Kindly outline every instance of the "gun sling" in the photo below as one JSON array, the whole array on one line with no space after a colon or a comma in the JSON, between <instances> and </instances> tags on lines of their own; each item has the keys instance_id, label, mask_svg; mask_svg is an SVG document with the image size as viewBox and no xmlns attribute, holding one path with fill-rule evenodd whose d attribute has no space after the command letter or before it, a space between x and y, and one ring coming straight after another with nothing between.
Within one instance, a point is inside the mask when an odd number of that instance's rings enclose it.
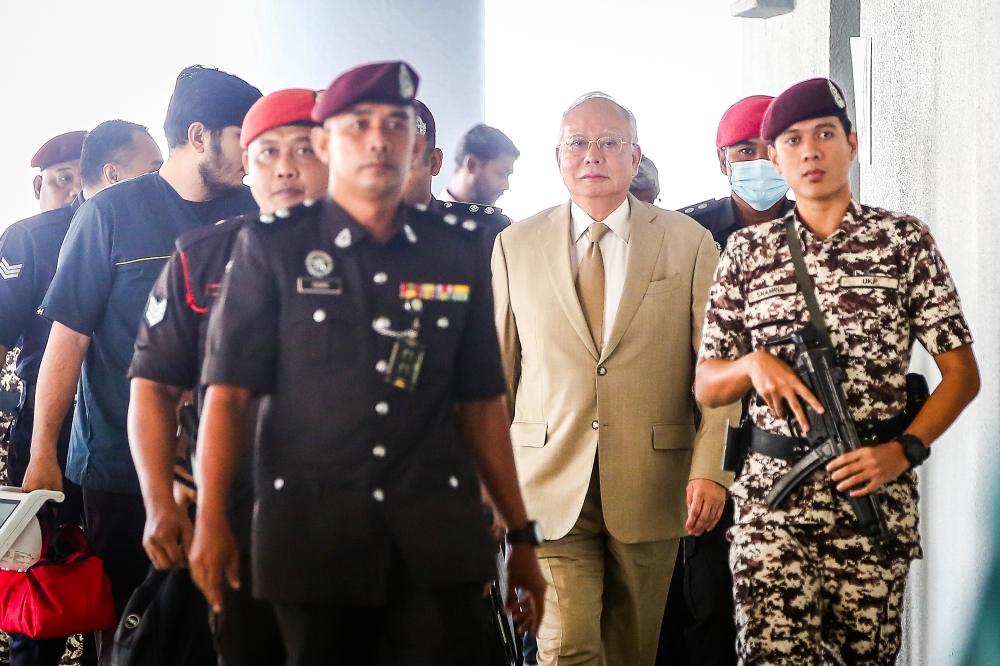
<instances>
[{"instance_id":1,"label":"gun sling","mask_svg":"<svg viewBox=\"0 0 1000 666\"><path fill-rule=\"evenodd\" d=\"M811 446L807 439L774 434L754 427L752 431L750 447L754 452L793 463L797 462L809 452ZM891 441L902 434L912 420L912 416L902 412L897 416L887 420L870 422L859 422L855 424L858 434L864 445L870 446Z\"/></svg>"}]
</instances>

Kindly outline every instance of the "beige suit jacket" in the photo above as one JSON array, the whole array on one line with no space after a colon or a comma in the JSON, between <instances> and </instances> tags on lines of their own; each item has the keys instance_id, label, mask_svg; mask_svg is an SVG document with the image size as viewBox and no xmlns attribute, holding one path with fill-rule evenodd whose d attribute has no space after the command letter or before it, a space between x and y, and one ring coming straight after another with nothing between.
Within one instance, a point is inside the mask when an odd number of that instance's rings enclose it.
<instances>
[{"instance_id":1,"label":"beige suit jacket","mask_svg":"<svg viewBox=\"0 0 1000 666\"><path fill-rule=\"evenodd\" d=\"M704 478L729 486L733 475L720 471L726 418L738 419L739 407L705 411L699 431L695 430L693 387L694 367L709 290L718 258L711 234L687 216L648 205L631 196L631 229L625 285L608 344L600 354L590 335L575 288L570 255L570 202L510 226L497 237L492 260L497 323L513 411L511 433L519 479L529 515L541 523L548 541L565 536L578 519L598 454L605 526L616 539L630 544L685 536L686 488L689 479Z\"/></svg>"}]
</instances>

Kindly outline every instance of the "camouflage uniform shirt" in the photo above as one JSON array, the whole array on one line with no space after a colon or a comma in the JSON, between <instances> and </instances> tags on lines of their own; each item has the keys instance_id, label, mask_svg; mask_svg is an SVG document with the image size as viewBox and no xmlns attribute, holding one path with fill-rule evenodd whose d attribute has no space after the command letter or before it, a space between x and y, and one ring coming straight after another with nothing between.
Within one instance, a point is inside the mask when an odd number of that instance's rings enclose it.
<instances>
[{"instance_id":1,"label":"camouflage uniform shirt","mask_svg":"<svg viewBox=\"0 0 1000 666\"><path fill-rule=\"evenodd\" d=\"M798 287L785 235L784 221L792 216L821 308L847 375L843 386L853 417L857 422L889 419L902 411L906 403L905 376L916 339L934 356L972 342L954 283L927 226L913 217L851 202L839 229L823 240L801 223L793 209L782 219L744 229L733 235L721 259L710 295L700 357L732 360L764 348L765 339L804 327L810 322L807 307ZM790 463L752 452L740 478L732 488L739 524L788 524L853 525L853 515L845 498L838 494L826 470L819 470L796 490L780 509L768 509L764 500L773 483L789 469ZM921 556L917 523L917 488L912 469L882 489L888 523L899 535L894 554L907 559ZM752 399L749 413L756 427L776 434L800 436L786 422ZM767 349L790 364L794 358L794 347L787 345Z\"/></svg>"}]
</instances>

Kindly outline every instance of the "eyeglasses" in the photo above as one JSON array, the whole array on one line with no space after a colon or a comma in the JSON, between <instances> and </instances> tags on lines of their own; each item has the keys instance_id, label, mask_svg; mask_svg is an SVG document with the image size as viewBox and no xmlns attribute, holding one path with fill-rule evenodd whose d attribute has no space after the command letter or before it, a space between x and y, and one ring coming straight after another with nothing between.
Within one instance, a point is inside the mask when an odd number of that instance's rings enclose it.
<instances>
[{"instance_id":1,"label":"eyeglasses","mask_svg":"<svg viewBox=\"0 0 1000 666\"><path fill-rule=\"evenodd\" d=\"M582 155L588 153L592 144L596 143L600 152L607 155L613 155L620 154L626 145L630 146L634 143L622 139L618 137L606 136L593 140L589 140L581 136L574 136L567 140L560 142L560 145L564 145L570 154Z\"/></svg>"}]
</instances>

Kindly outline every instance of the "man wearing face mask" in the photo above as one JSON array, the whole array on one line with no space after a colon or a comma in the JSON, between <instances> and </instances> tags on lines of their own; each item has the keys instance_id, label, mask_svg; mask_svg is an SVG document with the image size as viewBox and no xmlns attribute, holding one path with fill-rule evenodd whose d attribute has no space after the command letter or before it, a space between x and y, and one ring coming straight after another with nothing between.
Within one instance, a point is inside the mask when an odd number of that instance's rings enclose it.
<instances>
[{"instance_id":1,"label":"man wearing face mask","mask_svg":"<svg viewBox=\"0 0 1000 666\"><path fill-rule=\"evenodd\" d=\"M733 525L733 504L728 500L722 517L715 527L701 535L684 537L679 550L661 631L658 658L658 664L705 666L736 665L735 641L736 633L733 619L732 578L728 563L729 547L725 532ZM721 172L731 181L731 196L707 201L680 210L711 232L720 252L724 250L730 235L743 228L781 217L795 205L785 197L789 188L783 177L776 172L768 157L767 144L759 135L763 116L773 97L758 95L740 100L725 112L718 127L716 144Z\"/></svg>"},{"instance_id":2,"label":"man wearing face mask","mask_svg":"<svg viewBox=\"0 0 1000 666\"><path fill-rule=\"evenodd\" d=\"M742 228L769 221L782 216L794 206L786 197L789 188L783 177L777 173L768 158L767 143L760 138L760 128L764 113L773 98L765 95L754 95L739 101L726 111L719 124L716 144L720 170L731 182L731 196L706 201L679 210L693 218L711 232L721 253L730 235Z\"/></svg>"}]
</instances>

